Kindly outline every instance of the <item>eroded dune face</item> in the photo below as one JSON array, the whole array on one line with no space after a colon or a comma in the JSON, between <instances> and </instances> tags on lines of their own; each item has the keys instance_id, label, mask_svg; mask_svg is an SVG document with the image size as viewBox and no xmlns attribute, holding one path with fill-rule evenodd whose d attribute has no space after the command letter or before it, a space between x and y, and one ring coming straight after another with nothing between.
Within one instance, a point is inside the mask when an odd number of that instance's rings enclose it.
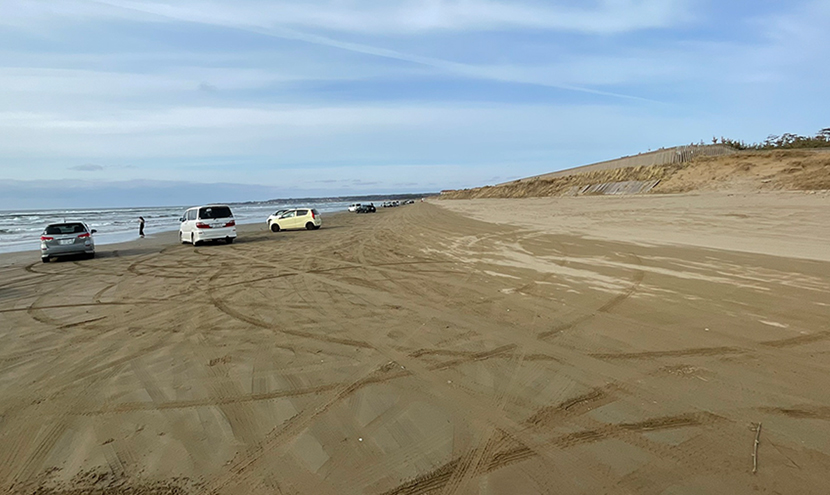
<instances>
[{"instance_id":1,"label":"eroded dune face","mask_svg":"<svg viewBox=\"0 0 830 495\"><path fill-rule=\"evenodd\" d=\"M576 169L569 175L565 171L529 179L525 179L495 186L443 192L441 198L446 199L509 198L618 194L666 194L716 191L737 193L779 191L821 191L830 190L830 150L821 149L812 151L786 150L760 152L748 151L713 157L697 157L688 162L633 166L620 168ZM598 164L613 167L614 161Z\"/></svg>"},{"instance_id":2,"label":"eroded dune face","mask_svg":"<svg viewBox=\"0 0 830 495\"><path fill-rule=\"evenodd\" d=\"M143 243L141 252L118 246L92 260L51 263L7 257L0 270L0 485L5 492L20 493L259 493L593 493L748 492L752 486L772 486L784 493L823 492L830 463L828 429L814 426L828 418L827 372L830 260L816 255L827 242L814 222L827 222L827 197L771 193L762 201L754 196L696 195L619 198L598 197L420 203L364 215L329 215L322 230L273 233L247 225L234 245L188 246L163 237ZM758 421L763 423L755 475L751 455Z\"/></svg>"}]
</instances>

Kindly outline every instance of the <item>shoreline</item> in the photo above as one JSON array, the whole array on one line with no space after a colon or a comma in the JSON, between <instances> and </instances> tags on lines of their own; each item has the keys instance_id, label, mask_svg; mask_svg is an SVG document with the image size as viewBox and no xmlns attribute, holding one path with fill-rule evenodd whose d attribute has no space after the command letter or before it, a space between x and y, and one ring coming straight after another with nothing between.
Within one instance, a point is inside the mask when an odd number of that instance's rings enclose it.
<instances>
[{"instance_id":1,"label":"shoreline","mask_svg":"<svg viewBox=\"0 0 830 495\"><path fill-rule=\"evenodd\" d=\"M125 241L102 244L96 241L96 259L130 255L145 254L160 252L163 248L178 244L177 234L179 230L167 230L145 235L144 239L138 237ZM40 262L40 249L35 249L20 251L8 251L0 252L0 267L14 266L29 261ZM264 228L264 221L256 222L237 224L237 235L239 236L268 231ZM347 211L338 211L323 214L324 226L327 218L333 218L351 213Z\"/></svg>"},{"instance_id":2,"label":"shoreline","mask_svg":"<svg viewBox=\"0 0 830 495\"><path fill-rule=\"evenodd\" d=\"M68 220L84 222L98 230L96 237L96 245L109 245L138 239L138 216L142 216L146 219L145 232L149 235L178 230L180 224L178 220L184 210L172 207L136 208L89 210L80 210L70 213L61 210L13 211L0 212L0 253L39 250L38 240L44 225ZM263 221L278 208L287 207L289 205L257 204L236 205L234 214L238 225L253 224ZM306 205L315 208L324 215L346 211L347 203L325 203ZM121 212L127 212L135 217L124 217Z\"/></svg>"}]
</instances>

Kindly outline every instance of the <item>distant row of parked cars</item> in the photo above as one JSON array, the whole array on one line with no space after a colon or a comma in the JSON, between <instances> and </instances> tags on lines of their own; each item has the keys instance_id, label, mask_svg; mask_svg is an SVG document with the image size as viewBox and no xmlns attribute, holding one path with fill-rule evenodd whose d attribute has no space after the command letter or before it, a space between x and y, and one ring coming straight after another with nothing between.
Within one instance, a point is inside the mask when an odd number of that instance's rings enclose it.
<instances>
[{"instance_id":1,"label":"distant row of parked cars","mask_svg":"<svg viewBox=\"0 0 830 495\"><path fill-rule=\"evenodd\" d=\"M358 203L354 203L348 206L348 211L358 213L372 213L376 212L376 208L373 203L365 204ZM380 205L385 208L390 207L395 207L410 204L414 204L415 201L410 199L411 200L400 201L396 200L392 201L385 201Z\"/></svg>"},{"instance_id":2,"label":"distant row of parked cars","mask_svg":"<svg viewBox=\"0 0 830 495\"><path fill-rule=\"evenodd\" d=\"M181 243L189 243L196 245L206 241L217 241L222 240L230 245L237 237L236 222L230 207L217 204L188 208L181 217L178 238ZM44 263L55 257L82 255L92 259L95 255L95 248L93 236L97 231L82 221L55 223L46 226L41 235L41 258ZM270 231L277 232L284 230L299 229L316 230L322 226L321 214L314 208L303 207L279 210L268 217L267 224Z\"/></svg>"},{"instance_id":3,"label":"distant row of parked cars","mask_svg":"<svg viewBox=\"0 0 830 495\"><path fill-rule=\"evenodd\" d=\"M403 205L414 204L415 201L410 199L411 200L397 201L398 200L385 202L382 205L382 207L397 207Z\"/></svg>"},{"instance_id":4,"label":"distant row of parked cars","mask_svg":"<svg viewBox=\"0 0 830 495\"><path fill-rule=\"evenodd\" d=\"M211 204L187 209L179 220L180 224L178 236L180 242L196 245L206 241L217 241L222 240L230 245L237 237L236 222L229 205ZM93 236L97 231L82 221L54 223L47 226L40 237L42 262L48 262L52 257L73 256L82 255L88 258L95 257L95 248ZM269 216L266 222L269 230L273 232L296 229L316 230L322 226L321 214L315 209L308 207L280 209ZM373 213L377 211L374 204L353 203L348 207L349 211L359 213ZM393 207L414 203L414 199L402 201L384 201L381 207Z\"/></svg>"}]
</instances>

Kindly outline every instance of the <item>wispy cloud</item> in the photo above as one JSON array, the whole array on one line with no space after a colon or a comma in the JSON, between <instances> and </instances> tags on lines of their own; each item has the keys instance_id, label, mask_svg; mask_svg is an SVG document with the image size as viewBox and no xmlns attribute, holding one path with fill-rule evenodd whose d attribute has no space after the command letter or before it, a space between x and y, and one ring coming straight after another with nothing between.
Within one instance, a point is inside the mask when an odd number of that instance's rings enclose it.
<instances>
[{"instance_id":1,"label":"wispy cloud","mask_svg":"<svg viewBox=\"0 0 830 495\"><path fill-rule=\"evenodd\" d=\"M480 0L413 2L391 2L382 6L348 2L296 3L245 2L229 3L180 2L176 4L122 0L93 0L99 4L116 9L104 9L100 13L110 15L123 8L122 16L155 16L159 19L224 27L282 39L293 40L422 65L465 77L517 83L536 84L565 90L620 98L649 100L642 96L583 86L571 76L566 82L556 77L556 70L524 70L516 66L498 66L465 63L400 51L371 44L341 40L318 32L343 32L367 34L382 34L421 33L426 30L466 31L526 28L546 30L612 34L650 28L666 27L688 17L687 0L605 0L596 5L581 8L548 6Z\"/></svg>"},{"instance_id":2,"label":"wispy cloud","mask_svg":"<svg viewBox=\"0 0 830 495\"><path fill-rule=\"evenodd\" d=\"M369 2L353 0L334 0L298 2L253 0L232 2L179 1L174 4L154 1L109 0L69 1L57 3L46 0L29 0L26 6L10 10L10 18L31 18L49 15L72 15L86 18L91 16L140 18L145 21L150 15L185 21L217 25L258 28L294 28L381 35L419 34L432 31L492 31L508 29L531 29L600 34L613 34L644 29L669 27L690 18L693 11L690 0L605 0L561 5L528 1L468 0L390 0L383 2Z\"/></svg>"},{"instance_id":3,"label":"wispy cloud","mask_svg":"<svg viewBox=\"0 0 830 495\"><path fill-rule=\"evenodd\" d=\"M69 167L70 170L86 172L94 172L103 171L104 167L100 165L92 164L84 164L80 165Z\"/></svg>"},{"instance_id":4,"label":"wispy cloud","mask_svg":"<svg viewBox=\"0 0 830 495\"><path fill-rule=\"evenodd\" d=\"M326 7L337 9L339 4L320 6L304 5L300 11L294 4L257 5L243 4L235 7L219 4L205 5L144 3L113 0L99 0L100 3L167 19L225 27L276 38L299 41L369 55L422 65L466 77L549 86L565 90L620 98L649 100L645 97L563 83L551 77L530 77L515 68L470 64L404 52L379 46L342 40L329 36L298 30L294 26L353 31L332 20L338 18L337 14L320 15L320 11ZM599 10L535 12L537 8L510 6L498 3L473 1L449 2L434 1L421 7L427 13L421 17L430 18L437 12L457 21L484 16L493 22L471 23L439 23L443 29L471 29L475 24L481 29L497 29L501 26L526 27L542 29L615 32L662 26L662 23L627 24L625 20L662 19L678 19L686 16L662 14L682 14L677 10L686 2L662 2L650 0L605 0ZM393 15L384 15L385 9L373 15L369 12L363 22L355 22L354 27L360 26L364 29L377 21L386 34L407 31L405 23L396 26L396 21L418 19L419 15L413 15L414 4L398 7ZM463 11L469 15L459 15Z\"/></svg>"},{"instance_id":5,"label":"wispy cloud","mask_svg":"<svg viewBox=\"0 0 830 495\"><path fill-rule=\"evenodd\" d=\"M201 91L210 92L214 92L218 90L218 87L212 84L203 81L199 84L198 89Z\"/></svg>"}]
</instances>

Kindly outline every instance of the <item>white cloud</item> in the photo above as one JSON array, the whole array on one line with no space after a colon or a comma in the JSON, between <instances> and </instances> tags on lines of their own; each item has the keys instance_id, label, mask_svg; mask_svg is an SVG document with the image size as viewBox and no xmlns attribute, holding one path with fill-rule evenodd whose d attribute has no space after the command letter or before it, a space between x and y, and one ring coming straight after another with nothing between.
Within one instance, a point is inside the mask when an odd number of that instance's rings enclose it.
<instances>
[{"instance_id":1,"label":"white cloud","mask_svg":"<svg viewBox=\"0 0 830 495\"><path fill-rule=\"evenodd\" d=\"M388 169L389 176L398 176L397 182L414 178L403 174L407 163L452 165L460 178L466 170L479 179L478 168L487 163L503 163L516 174L529 175L687 141L685 136L709 136L707 125L684 114L657 117L624 107L513 105L491 106L397 105L393 106L234 108L183 107L157 114L151 111L129 112L115 117L104 114L77 119L57 114L0 114L0 178L17 179L66 177L66 169L52 165L62 161L98 163L105 167L101 178L112 180L145 177L172 180L187 179L198 169L198 177L211 177L210 170L234 171L231 175L240 182L285 181L284 171L307 163L298 170L317 169L334 163L342 176L371 179L366 173L370 166ZM493 166L480 180L501 174ZM15 167L15 163L40 163L32 167ZM332 174L314 174L324 180ZM136 165L132 170L122 165Z\"/></svg>"},{"instance_id":2,"label":"white cloud","mask_svg":"<svg viewBox=\"0 0 830 495\"><path fill-rule=\"evenodd\" d=\"M331 107L314 108L304 107L245 108L241 107L175 107L159 111L123 111L114 117L108 112L83 118L78 118L57 114L29 112L0 112L0 129L5 128L10 132L16 129L28 129L34 131L48 131L75 134L91 133L97 135L165 132L198 129L214 129L239 130L246 133L245 128L262 127L285 130L303 128L314 128L317 133L336 131L352 131L359 128L394 125L417 126L438 120L445 122L452 118L453 112L435 108Z\"/></svg>"},{"instance_id":3,"label":"white cloud","mask_svg":"<svg viewBox=\"0 0 830 495\"><path fill-rule=\"evenodd\" d=\"M79 171L90 172L94 172L103 171L104 167L100 165L92 164L84 164L80 165L69 167L70 170Z\"/></svg>"},{"instance_id":4,"label":"white cloud","mask_svg":"<svg viewBox=\"0 0 830 495\"><path fill-rule=\"evenodd\" d=\"M108 0L55 2L48 0L13 0L5 21L23 23L55 16L83 18L98 16L150 19L154 17L217 25L244 27L309 29L368 34L410 34L434 31L485 31L509 29L533 29L600 34L609 34L672 26L690 17L689 0L608 0L560 5L551 2L482 0L391 0L381 1L331 0L298 2L254 0L231 2L180 1L172 3L154 1Z\"/></svg>"},{"instance_id":5,"label":"white cloud","mask_svg":"<svg viewBox=\"0 0 830 495\"><path fill-rule=\"evenodd\" d=\"M308 74L304 75L258 69L240 68L214 68L182 65L158 74L93 70L26 67L12 67L0 68L0 86L7 92L47 94L51 95L60 94L78 95L83 94L102 96L132 96L138 94L181 92L195 92L205 83L217 90L229 90L256 89L279 83L313 79L314 75Z\"/></svg>"},{"instance_id":6,"label":"white cloud","mask_svg":"<svg viewBox=\"0 0 830 495\"><path fill-rule=\"evenodd\" d=\"M310 3L262 2L179 2L175 4L126 0L100 0L100 15L151 18L166 22L176 21L211 25L253 32L261 35L336 48L362 54L412 63L442 73L474 79L536 84L570 91L623 98L643 99L639 96L604 90L599 87L631 80L631 76L657 72L656 65L631 70L637 65L608 57L574 56L557 63L536 66L476 64L458 62L334 38L317 33L322 31L364 34L423 34L434 30L461 31L531 29L608 34L670 25L687 17L687 0L605 0L583 7L565 7L535 2L500 2L489 0L448 0L375 2L333 1ZM207 69L193 69L191 74L141 76L122 83L113 74L106 74L87 85L79 74L66 74L66 88L93 89L102 88L101 94L135 89L145 92L165 85L171 90L198 88L250 88L271 81L287 81L314 78L309 71L293 76L259 73L252 71L214 71L213 78ZM29 0L45 14L58 11L65 16L70 9L37 0ZM329 70L327 76L342 80L352 78L347 71ZM29 86L23 75L11 79L12 87ZM372 77L373 70L364 65L360 68L362 77ZM80 15L89 15L91 7L85 3ZM662 65L661 75L668 74L668 68Z\"/></svg>"},{"instance_id":7,"label":"white cloud","mask_svg":"<svg viewBox=\"0 0 830 495\"><path fill-rule=\"evenodd\" d=\"M798 72L817 70L826 74L830 73L823 48L830 44L830 3L823 0L815 0L782 15L755 18L753 23L765 37L766 43L755 48L755 56L753 60L757 63L777 67L799 68L797 73L790 71L789 76L798 77Z\"/></svg>"}]
</instances>

